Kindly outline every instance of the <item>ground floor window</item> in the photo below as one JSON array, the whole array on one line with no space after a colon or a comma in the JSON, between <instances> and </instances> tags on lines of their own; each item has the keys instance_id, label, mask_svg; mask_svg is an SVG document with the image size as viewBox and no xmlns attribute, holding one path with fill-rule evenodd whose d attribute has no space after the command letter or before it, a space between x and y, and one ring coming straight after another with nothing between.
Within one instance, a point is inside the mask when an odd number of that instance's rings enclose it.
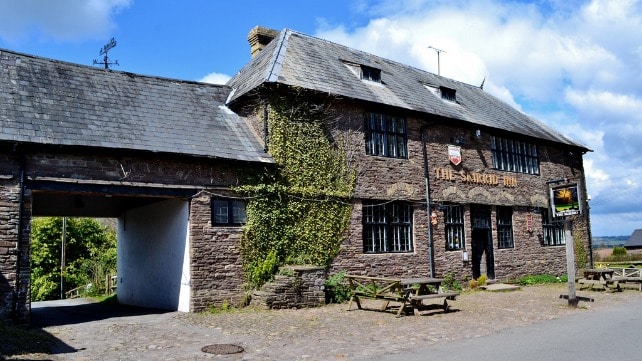
<instances>
[{"instance_id":1,"label":"ground floor window","mask_svg":"<svg viewBox=\"0 0 642 361\"><path fill-rule=\"evenodd\" d=\"M412 231L412 209L409 204L398 202L363 201L363 247L365 253L378 253L409 252L413 252Z\"/></svg>"},{"instance_id":2,"label":"ground floor window","mask_svg":"<svg viewBox=\"0 0 642 361\"><path fill-rule=\"evenodd\" d=\"M459 250L464 249L465 245L464 238L464 210L462 205L444 205L444 219L446 243L446 250Z\"/></svg>"},{"instance_id":3,"label":"ground floor window","mask_svg":"<svg viewBox=\"0 0 642 361\"><path fill-rule=\"evenodd\" d=\"M565 245L565 240L564 227L562 222L556 222L555 219L550 216L550 212L548 208L541 208L542 222L543 233L542 236L542 246L550 246Z\"/></svg>"},{"instance_id":4,"label":"ground floor window","mask_svg":"<svg viewBox=\"0 0 642 361\"><path fill-rule=\"evenodd\" d=\"M497 209L497 226L498 248L513 248L514 246L513 234L512 221L512 207L498 206Z\"/></svg>"},{"instance_id":5,"label":"ground floor window","mask_svg":"<svg viewBox=\"0 0 642 361\"><path fill-rule=\"evenodd\" d=\"M238 200L230 199L212 198L211 203L211 221L213 226L238 226L246 223L246 217L245 202Z\"/></svg>"}]
</instances>

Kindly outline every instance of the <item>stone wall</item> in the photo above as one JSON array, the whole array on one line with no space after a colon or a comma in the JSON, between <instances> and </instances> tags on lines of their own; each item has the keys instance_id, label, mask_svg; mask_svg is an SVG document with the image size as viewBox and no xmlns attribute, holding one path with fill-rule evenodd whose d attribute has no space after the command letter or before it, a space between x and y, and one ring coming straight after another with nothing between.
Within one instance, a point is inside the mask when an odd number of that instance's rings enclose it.
<instances>
[{"instance_id":1,"label":"stone wall","mask_svg":"<svg viewBox=\"0 0 642 361\"><path fill-rule=\"evenodd\" d=\"M251 304L257 306L274 309L304 308L315 307L325 304L325 290L324 286L326 274L323 268L311 266L283 266L281 270L280 274L275 277L274 281L264 284L259 291L253 291Z\"/></svg>"},{"instance_id":2,"label":"stone wall","mask_svg":"<svg viewBox=\"0 0 642 361\"><path fill-rule=\"evenodd\" d=\"M431 210L437 212L438 222L431 230L435 269L434 276L441 277L452 272L459 281L472 278L471 262L462 261L462 251L446 251L443 214L437 207L444 203L456 203L464 206L465 248L470 260L471 252L470 204L483 204L491 206L495 275L497 279L511 279L530 274L550 273L558 275L566 272L565 246L542 246L540 239L542 231L540 207L549 207L549 191L548 180L564 178L585 188L581 153L545 142L537 144L540 158L540 175L535 175L494 170L490 145L491 135L513 139L514 135L496 130L480 128L480 137L473 136L477 129L440 118L417 118L407 114L408 159L397 159L365 155L362 113L371 109L353 104L336 104L336 114L330 117L338 126L334 131L334 137L351 132L355 143L351 148L356 151L358 175L353 215L346 241L342 244L341 251L332 264L331 272L346 270L351 273L373 276L426 276L430 275L429 260L428 214L426 204L422 132L426 141ZM413 205L413 231L414 251L409 253L363 254L361 199L405 201ZM514 248L502 249L497 248L496 206L511 206L513 213ZM573 216L573 234L583 240L587 248L589 238L587 208L582 216ZM461 139L461 164L457 167L449 161L447 146L456 139ZM478 181L463 180L462 175L481 175ZM526 219L532 218L532 231L527 230Z\"/></svg>"},{"instance_id":3,"label":"stone wall","mask_svg":"<svg viewBox=\"0 0 642 361\"><path fill-rule=\"evenodd\" d=\"M242 227L212 227L211 222L210 199L209 195L203 195L192 199L190 215L191 263L191 281L192 293L190 311L202 311L212 306L219 306L225 302L236 306L244 302L243 272L240 251L240 243L242 232Z\"/></svg>"}]
</instances>

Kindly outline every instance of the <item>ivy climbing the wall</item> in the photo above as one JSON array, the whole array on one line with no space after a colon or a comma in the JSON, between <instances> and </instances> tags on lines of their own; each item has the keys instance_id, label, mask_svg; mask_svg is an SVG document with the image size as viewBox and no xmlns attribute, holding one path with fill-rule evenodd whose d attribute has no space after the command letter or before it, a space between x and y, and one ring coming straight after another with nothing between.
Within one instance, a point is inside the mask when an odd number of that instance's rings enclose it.
<instances>
[{"instance_id":1,"label":"ivy climbing the wall","mask_svg":"<svg viewBox=\"0 0 642 361\"><path fill-rule=\"evenodd\" d=\"M301 94L294 96L285 97L271 96L268 109L269 149L278 166L275 172L258 176L250 184L238 188L249 198L246 208L247 220L241 245L245 274L250 286L257 287L270 280L282 264L306 264L326 267L338 253L340 245L345 237L352 209L351 199L354 192L356 175L354 165L348 158L346 150L350 143L346 135L330 128L328 118L330 106L327 102L320 104Z\"/></svg>"}]
</instances>

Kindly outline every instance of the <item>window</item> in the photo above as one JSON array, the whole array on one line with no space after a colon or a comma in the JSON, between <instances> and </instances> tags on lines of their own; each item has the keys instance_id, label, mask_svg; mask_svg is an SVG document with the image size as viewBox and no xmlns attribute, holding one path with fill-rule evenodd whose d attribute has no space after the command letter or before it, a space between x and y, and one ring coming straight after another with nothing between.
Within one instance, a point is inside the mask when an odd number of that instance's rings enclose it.
<instances>
[{"instance_id":1,"label":"window","mask_svg":"<svg viewBox=\"0 0 642 361\"><path fill-rule=\"evenodd\" d=\"M464 238L464 227L463 206L459 205L447 205L444 210L444 222L445 226L446 248L448 250L459 250L464 249L465 245Z\"/></svg>"},{"instance_id":2,"label":"window","mask_svg":"<svg viewBox=\"0 0 642 361\"><path fill-rule=\"evenodd\" d=\"M541 208L542 222L543 232L541 241L543 246L552 246L565 245L565 240L564 227L562 223L557 221L553 218L549 217L550 211L548 208Z\"/></svg>"},{"instance_id":3,"label":"window","mask_svg":"<svg viewBox=\"0 0 642 361\"><path fill-rule=\"evenodd\" d=\"M404 252L413 252L413 247L411 230L412 226L412 211L410 205L399 202L393 202L380 204L372 201L364 201L363 208L363 231L364 253L381 253Z\"/></svg>"},{"instance_id":4,"label":"window","mask_svg":"<svg viewBox=\"0 0 642 361\"><path fill-rule=\"evenodd\" d=\"M440 89L441 96L444 100L452 102L456 102L456 90L454 89L449 88L441 86Z\"/></svg>"},{"instance_id":5,"label":"window","mask_svg":"<svg viewBox=\"0 0 642 361\"><path fill-rule=\"evenodd\" d=\"M538 153L536 145L530 144L525 142L506 139L492 136L491 139L491 146L494 168L500 170L538 175L540 174Z\"/></svg>"},{"instance_id":6,"label":"window","mask_svg":"<svg viewBox=\"0 0 642 361\"><path fill-rule=\"evenodd\" d=\"M361 79L379 83L381 83L381 70L379 69L374 68L361 65Z\"/></svg>"},{"instance_id":7,"label":"window","mask_svg":"<svg viewBox=\"0 0 642 361\"><path fill-rule=\"evenodd\" d=\"M407 146L406 123L405 118L392 116L376 113L369 113L366 117L365 121L366 145L366 154L396 158L407 158Z\"/></svg>"},{"instance_id":8,"label":"window","mask_svg":"<svg viewBox=\"0 0 642 361\"><path fill-rule=\"evenodd\" d=\"M498 248L513 248L514 246L512 224L512 207L497 206L497 226L498 244Z\"/></svg>"},{"instance_id":9,"label":"window","mask_svg":"<svg viewBox=\"0 0 642 361\"><path fill-rule=\"evenodd\" d=\"M228 199L211 199L211 215L212 219L211 221L213 226L238 226L246 223L245 203L241 201Z\"/></svg>"}]
</instances>

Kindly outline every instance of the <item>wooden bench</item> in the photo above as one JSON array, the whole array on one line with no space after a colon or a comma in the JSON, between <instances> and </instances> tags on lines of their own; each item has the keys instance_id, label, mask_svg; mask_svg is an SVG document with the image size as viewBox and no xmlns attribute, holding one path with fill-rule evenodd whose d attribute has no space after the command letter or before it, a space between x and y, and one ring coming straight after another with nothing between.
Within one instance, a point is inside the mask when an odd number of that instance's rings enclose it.
<instances>
[{"instance_id":1,"label":"wooden bench","mask_svg":"<svg viewBox=\"0 0 642 361\"><path fill-rule=\"evenodd\" d=\"M404 310L409 299L409 292L402 287L400 279L361 276L353 275L344 275L348 281L352 294L348 307L350 311L353 301L356 302L358 309L362 309L360 298L374 299L386 301L381 309L386 311L390 301L402 303L397 312L398 318Z\"/></svg>"},{"instance_id":2,"label":"wooden bench","mask_svg":"<svg viewBox=\"0 0 642 361\"><path fill-rule=\"evenodd\" d=\"M401 279L350 275L346 275L352 293L347 310L351 309L353 301L356 302L358 309L362 309L360 298L380 300L386 301L381 309L385 311L388 307L390 302L396 302L400 304L396 314L398 318L410 306L416 315L419 310L435 305L423 305L422 301L428 299L444 298L443 304L438 306L446 312L450 311L447 300L454 300L459 294L454 292L444 293L428 293L428 285L434 285L435 281L441 283L440 279L425 278Z\"/></svg>"},{"instance_id":3,"label":"wooden bench","mask_svg":"<svg viewBox=\"0 0 642 361\"><path fill-rule=\"evenodd\" d=\"M636 268L614 268L613 279L619 281L620 286L623 288L634 289L642 292L642 269Z\"/></svg>"}]
</instances>

